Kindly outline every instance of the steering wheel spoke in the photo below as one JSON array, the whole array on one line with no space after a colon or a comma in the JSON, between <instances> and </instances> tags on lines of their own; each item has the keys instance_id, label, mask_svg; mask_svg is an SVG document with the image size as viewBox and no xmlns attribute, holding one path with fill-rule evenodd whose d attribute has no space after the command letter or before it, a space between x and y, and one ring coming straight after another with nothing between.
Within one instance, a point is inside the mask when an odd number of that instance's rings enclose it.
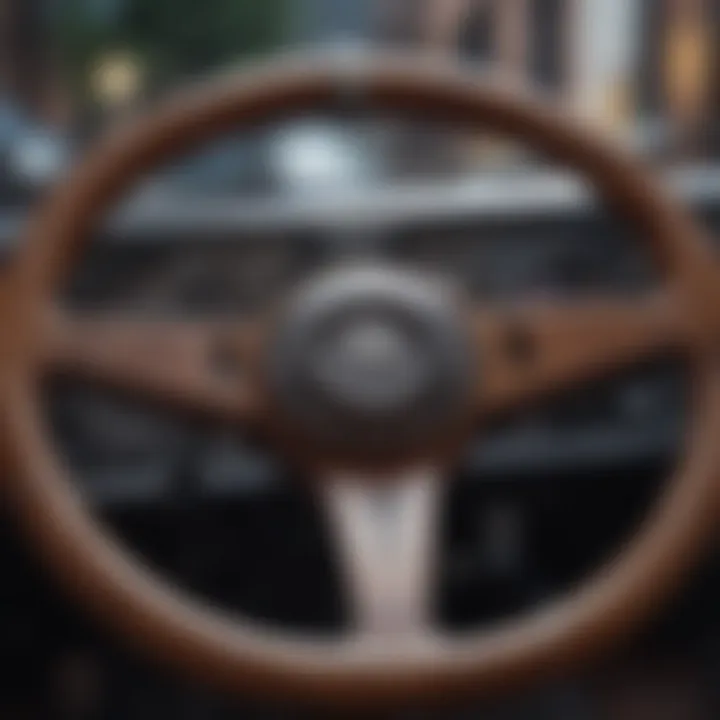
<instances>
[{"instance_id":1,"label":"steering wheel spoke","mask_svg":"<svg viewBox=\"0 0 720 720\"><path fill-rule=\"evenodd\" d=\"M410 472L387 483L378 484L377 480L340 475L330 478L321 489L354 621L355 630L362 635L400 635L405 637L426 634L431 624L433 586L438 513L438 497L442 481L437 470L423 469Z\"/></svg>"},{"instance_id":2,"label":"steering wheel spoke","mask_svg":"<svg viewBox=\"0 0 720 720\"><path fill-rule=\"evenodd\" d=\"M51 373L85 378L108 387L137 395L158 403L228 421L248 421L258 409L258 399L250 377L261 334L259 321L217 321L135 318L131 316L94 314L80 315L56 310L48 315L41 361Z\"/></svg>"},{"instance_id":3,"label":"steering wheel spoke","mask_svg":"<svg viewBox=\"0 0 720 720\"><path fill-rule=\"evenodd\" d=\"M495 414L649 359L665 353L686 351L695 341L691 325L679 306L668 293L629 300L598 298L568 302L540 301L496 309L484 307L475 313L473 330L480 352L476 391L477 405L481 416Z\"/></svg>"}]
</instances>

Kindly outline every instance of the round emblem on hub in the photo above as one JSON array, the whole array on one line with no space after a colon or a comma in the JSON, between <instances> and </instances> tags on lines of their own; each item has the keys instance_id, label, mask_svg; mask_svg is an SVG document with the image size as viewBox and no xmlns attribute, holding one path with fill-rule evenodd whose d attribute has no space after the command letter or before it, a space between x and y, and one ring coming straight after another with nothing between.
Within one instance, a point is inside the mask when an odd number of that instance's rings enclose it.
<instances>
[{"instance_id":1,"label":"round emblem on hub","mask_svg":"<svg viewBox=\"0 0 720 720\"><path fill-rule=\"evenodd\" d=\"M312 280L295 294L278 324L270 352L269 388L285 425L302 434L304 442L316 443L324 449L368 455L404 453L425 442L462 417L471 385L472 357L456 293L429 276L384 266L367 266L337 269Z\"/></svg>"},{"instance_id":2,"label":"round emblem on hub","mask_svg":"<svg viewBox=\"0 0 720 720\"><path fill-rule=\"evenodd\" d=\"M318 383L322 386L327 394L335 396L340 402L364 415L382 415L399 410L411 403L413 398L422 392L422 384L429 381L432 370L429 366L428 357L422 354L422 348L400 327L380 317L373 317L368 312L369 317L356 319L347 323L318 347L311 365Z\"/></svg>"}]
</instances>

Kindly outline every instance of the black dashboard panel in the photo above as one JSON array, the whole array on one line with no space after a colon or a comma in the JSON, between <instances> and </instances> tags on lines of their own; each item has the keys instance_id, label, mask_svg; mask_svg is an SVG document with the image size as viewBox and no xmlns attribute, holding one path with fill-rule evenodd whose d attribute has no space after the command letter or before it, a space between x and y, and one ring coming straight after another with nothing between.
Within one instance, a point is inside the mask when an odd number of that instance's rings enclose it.
<instances>
[{"instance_id":1,"label":"black dashboard panel","mask_svg":"<svg viewBox=\"0 0 720 720\"><path fill-rule=\"evenodd\" d=\"M371 235L371 254L443 273L463 283L480 302L498 303L509 297L561 296L569 302L581 294L615 293L630 296L647 291L658 281L640 243L625 227L605 214L590 210L584 213L507 218L469 217L420 222L411 214L405 222ZM285 232L260 230L177 236L148 233L146 242L130 233L127 239L100 235L69 286L67 301L75 307L157 314L252 313L270 307L296 282L326 265L347 259L346 237L332 228ZM464 459L463 474L480 479L515 478L541 470L551 474L666 461L675 457L682 444L687 386L681 362L661 357L656 362L545 403L480 437ZM89 492L102 502L151 500L167 493L177 467L192 461L205 492L226 496L271 489L282 474L282 464L269 449L219 429L198 428L81 384L58 389L52 407L61 442L85 478ZM703 207L711 224L720 218L710 205Z\"/></svg>"},{"instance_id":2,"label":"black dashboard panel","mask_svg":"<svg viewBox=\"0 0 720 720\"><path fill-rule=\"evenodd\" d=\"M500 223L474 225L469 223L426 225L399 234L392 244L393 255L402 260L434 272L440 272L460 281L477 301L488 302L547 295L569 298L606 292L627 295L639 294L649 289L656 280L653 266L639 241L622 223L603 217L593 222L570 220L560 224L546 220L526 226L504 226Z\"/></svg>"},{"instance_id":3,"label":"black dashboard panel","mask_svg":"<svg viewBox=\"0 0 720 720\"><path fill-rule=\"evenodd\" d=\"M159 314L253 313L271 306L296 282L327 265L366 254L447 274L465 285L479 302L501 302L509 297L561 296L569 301L581 294L608 293L631 295L647 291L658 280L634 232L593 203L585 188L560 175L507 177L396 190L349 198L264 202L158 198L124 206L96 236L66 291L65 301L77 308ZM284 470L269 448L223 430L200 428L82 384L57 389L51 404L59 441L99 502L142 502L167 495L178 467L192 462L207 493L228 496L271 490ZM682 365L667 357L654 364L546 403L479 438L465 458L462 474L484 480L530 475L539 469L549 472L585 472L599 466L633 465L671 460L682 445L686 385ZM670 176L670 184L720 238L720 171L702 169ZM12 217L0 217L0 240L10 252Z\"/></svg>"}]
</instances>

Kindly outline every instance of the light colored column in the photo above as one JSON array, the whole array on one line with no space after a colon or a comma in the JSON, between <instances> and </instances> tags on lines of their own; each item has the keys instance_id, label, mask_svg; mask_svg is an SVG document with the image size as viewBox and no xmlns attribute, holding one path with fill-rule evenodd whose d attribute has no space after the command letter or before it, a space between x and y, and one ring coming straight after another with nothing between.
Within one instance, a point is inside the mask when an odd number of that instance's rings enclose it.
<instances>
[{"instance_id":1,"label":"light colored column","mask_svg":"<svg viewBox=\"0 0 720 720\"><path fill-rule=\"evenodd\" d=\"M696 145L709 109L711 81L712 39L710 20L710 0L665 0L667 4L667 13L663 75L664 94L673 128L676 132L679 147L689 151Z\"/></svg>"},{"instance_id":2,"label":"light colored column","mask_svg":"<svg viewBox=\"0 0 720 720\"><path fill-rule=\"evenodd\" d=\"M471 7L471 0L430 0L427 5L423 24L423 35L425 46L441 53L451 53L456 51L459 30Z\"/></svg>"},{"instance_id":3,"label":"light colored column","mask_svg":"<svg viewBox=\"0 0 720 720\"><path fill-rule=\"evenodd\" d=\"M513 82L520 84L527 82L529 71L528 63L529 59L529 0L500 0L496 5L497 20L496 31L496 55L500 70Z\"/></svg>"},{"instance_id":4,"label":"light colored column","mask_svg":"<svg viewBox=\"0 0 720 720\"><path fill-rule=\"evenodd\" d=\"M634 120L634 87L640 41L640 0L569 0L565 33L568 45L566 62L571 74L570 84L570 104L576 112L598 128L623 137L631 128Z\"/></svg>"}]
</instances>

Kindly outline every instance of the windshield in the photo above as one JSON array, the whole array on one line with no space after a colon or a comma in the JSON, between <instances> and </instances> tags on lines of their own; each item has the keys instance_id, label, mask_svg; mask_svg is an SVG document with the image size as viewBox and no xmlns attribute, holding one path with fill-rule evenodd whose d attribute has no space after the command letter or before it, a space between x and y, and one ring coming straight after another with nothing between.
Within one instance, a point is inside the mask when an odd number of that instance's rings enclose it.
<instances>
[{"instance_id":1,"label":"windshield","mask_svg":"<svg viewBox=\"0 0 720 720\"><path fill-rule=\"evenodd\" d=\"M361 3L346 0L65 0L8 0L0 24L4 41L0 67L0 203L15 202L56 177L91 137L157 96L186 81L227 70L279 50L319 44L378 44L409 46L460 58L476 67L478 73L493 72L540 92L587 122L663 164L706 164L720 158L720 53L716 50L720 15L715 3L647 0L429 0L425 2L390 0ZM172 194L300 194L319 189L340 191L388 181L524 169L535 163L527 154L475 134L385 118L349 113L347 117L316 116L223 139L155 177L154 190Z\"/></svg>"}]
</instances>

